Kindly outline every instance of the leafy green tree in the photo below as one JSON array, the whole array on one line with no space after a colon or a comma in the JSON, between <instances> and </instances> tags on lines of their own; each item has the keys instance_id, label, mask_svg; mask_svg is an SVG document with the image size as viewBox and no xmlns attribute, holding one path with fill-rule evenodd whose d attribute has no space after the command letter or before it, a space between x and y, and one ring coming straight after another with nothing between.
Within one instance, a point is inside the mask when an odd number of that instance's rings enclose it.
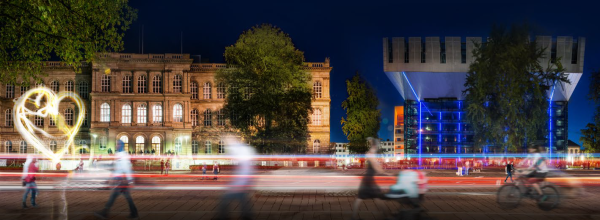
<instances>
[{"instance_id":1,"label":"leafy green tree","mask_svg":"<svg viewBox=\"0 0 600 220\"><path fill-rule=\"evenodd\" d=\"M579 141L583 143L583 147L587 150L591 152L599 152L600 150L600 129L597 125L597 124L592 123L588 123L585 129L581 129L582 137L580 137Z\"/></svg>"},{"instance_id":2,"label":"leafy green tree","mask_svg":"<svg viewBox=\"0 0 600 220\"><path fill-rule=\"evenodd\" d=\"M546 125L548 117L548 90L554 85L560 82L568 82L559 58L553 63L548 63L545 69L539 61L543 56L545 48L540 48L534 40L530 40L530 32L527 25L514 25L510 28L498 26L493 27L487 42L483 43L475 43L473 54L475 60L470 66L465 85L465 90L467 106L467 119L474 128L476 145L490 143L507 151L515 151L522 146L532 144L537 140L543 140L547 133Z\"/></svg>"},{"instance_id":3,"label":"leafy green tree","mask_svg":"<svg viewBox=\"0 0 600 220\"><path fill-rule=\"evenodd\" d=\"M217 73L217 81L224 83L227 87L227 95L225 101L224 109L233 127L241 131L247 140L261 152L266 153L276 152L297 153L305 152L309 135L307 125L311 111L312 91L310 86L311 76L304 68L304 53L295 48L290 37L279 29L268 24L264 24L243 32L235 44L226 48L224 55L226 61L230 68L223 69Z\"/></svg>"},{"instance_id":4,"label":"leafy green tree","mask_svg":"<svg viewBox=\"0 0 600 220\"><path fill-rule=\"evenodd\" d=\"M355 76L346 81L348 97L342 104L343 109L346 110L346 118L341 118L342 129L349 141L349 151L357 153L363 153L367 151L369 147L366 138L371 137L377 138L381 119L381 113L379 109L377 109L379 102L374 90L371 86L367 84L357 71Z\"/></svg>"},{"instance_id":5,"label":"leafy green tree","mask_svg":"<svg viewBox=\"0 0 600 220\"><path fill-rule=\"evenodd\" d=\"M79 70L78 66L84 61L93 61L94 55L98 52L120 51L123 47L122 37L132 22L137 17L136 10L127 5L128 0L58 0L54 1L48 0L2 0L0 4L0 80L7 83L18 83L22 80L27 84L30 79L37 79L42 72L40 63L53 57L59 58L63 61Z\"/></svg>"}]
</instances>

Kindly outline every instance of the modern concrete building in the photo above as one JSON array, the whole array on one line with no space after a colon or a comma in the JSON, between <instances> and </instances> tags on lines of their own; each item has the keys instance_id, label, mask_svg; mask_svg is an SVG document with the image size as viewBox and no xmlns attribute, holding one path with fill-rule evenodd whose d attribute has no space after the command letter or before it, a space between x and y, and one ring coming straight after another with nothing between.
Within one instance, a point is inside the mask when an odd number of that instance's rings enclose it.
<instances>
[{"instance_id":1,"label":"modern concrete building","mask_svg":"<svg viewBox=\"0 0 600 220\"><path fill-rule=\"evenodd\" d=\"M67 150L68 154L78 154L80 149L97 154L106 154L110 148L114 153L116 140L122 140L125 144L126 150L131 152L160 155L171 151L178 155L217 154L224 153L223 143L220 138L222 132L231 131L228 120L221 110L225 99L225 86L216 82L214 76L219 69L226 68L226 64L214 63L194 63L188 54L140 54L108 53L100 56L94 63L83 65L81 73L75 73L73 68L61 62L46 62L44 68L46 74L38 84L43 84L56 92L63 91L74 91L84 100L86 111L85 119L80 131L75 138L75 146ZM314 110L309 123L310 139L307 144L307 153L326 153L330 138L330 71L329 58L325 62L305 63L305 70L311 74L314 93L312 105ZM0 86L0 120L2 124L0 128L1 151L7 153L35 153L34 148L27 143L15 129L12 112L14 105L13 99L17 98L30 88L5 84ZM30 118L40 128L56 137L63 135L57 125L48 118L36 118ZM72 125L80 111L71 102L65 101L60 104L59 112L63 113L66 123ZM48 145L55 152L64 148L65 138L54 139L44 136L42 142Z\"/></svg>"},{"instance_id":2,"label":"modern concrete building","mask_svg":"<svg viewBox=\"0 0 600 220\"><path fill-rule=\"evenodd\" d=\"M474 60L472 53L476 43L482 42L482 37L406 37L383 38L383 61L384 71L396 88L405 102L404 109L404 133L405 153L458 153L497 152L501 150L484 146L480 148L474 148L473 131L465 119L464 86L469 66ZM567 146L568 134L568 102L583 72L585 45L585 38L539 36L535 38L539 47L548 48L540 62L542 64L554 62L559 58L571 83L559 83L547 92L551 100L549 113L550 119L547 145L552 151L565 150Z\"/></svg>"}]
</instances>

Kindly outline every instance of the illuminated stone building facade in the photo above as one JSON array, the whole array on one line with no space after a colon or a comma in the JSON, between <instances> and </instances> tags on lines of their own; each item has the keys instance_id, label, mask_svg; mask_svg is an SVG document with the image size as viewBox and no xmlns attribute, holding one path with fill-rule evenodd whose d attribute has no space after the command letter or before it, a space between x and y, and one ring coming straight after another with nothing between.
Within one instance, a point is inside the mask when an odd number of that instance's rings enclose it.
<instances>
[{"instance_id":1,"label":"illuminated stone building facade","mask_svg":"<svg viewBox=\"0 0 600 220\"><path fill-rule=\"evenodd\" d=\"M114 153L116 141L121 139L126 145L126 151L134 153L163 154L170 152L180 155L211 154L225 153L220 136L223 132L231 131L228 120L221 111L225 98L225 87L215 81L215 74L220 68L225 68L225 64L211 63L194 63L188 54L135 54L111 53L102 55L93 63L83 67L81 73L75 73L72 68L60 62L46 62L44 69L47 76L42 77L42 83L56 91L73 91L79 94L84 101L87 109L84 124L75 139L75 147L68 153L79 153L81 148L100 154L106 154L110 148ZM330 87L329 76L331 69L328 58L325 62L315 63L305 63L305 69L312 74L312 84L314 92L313 112L309 126L310 136L307 146L307 153L326 153L330 138ZM2 145L1 152L16 153L35 153L34 148L26 143L14 128L12 118L13 99L29 88L3 84L0 87L0 107L2 124L0 134ZM62 102L59 111L67 117L75 118L79 111L70 102ZM52 134L59 135L59 130L51 123L49 118L42 118L39 125ZM63 148L64 140L43 139L55 151Z\"/></svg>"}]
</instances>

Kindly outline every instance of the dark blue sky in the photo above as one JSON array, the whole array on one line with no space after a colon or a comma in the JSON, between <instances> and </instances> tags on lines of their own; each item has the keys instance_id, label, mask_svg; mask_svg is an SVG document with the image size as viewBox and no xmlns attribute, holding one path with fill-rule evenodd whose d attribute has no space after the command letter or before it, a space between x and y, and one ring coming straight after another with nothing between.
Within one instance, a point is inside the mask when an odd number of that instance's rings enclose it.
<instances>
[{"instance_id":1,"label":"dark blue sky","mask_svg":"<svg viewBox=\"0 0 600 220\"><path fill-rule=\"evenodd\" d=\"M383 72L382 37L471 36L486 36L494 23L507 24L518 22L527 22L537 27L538 33L543 35L587 37L584 65L585 71L569 103L569 139L578 142L580 131L591 119L595 108L586 98L589 86L589 75L591 70L600 68L600 22L598 6L591 1L416 1L408 3L401 1L342 1L338 2L318 1L273 1L269 2L249 1L186 1L134 0L129 4L139 10L139 17L125 36L125 52L138 52L138 31L144 24L144 53L180 53L180 32L183 32L183 52L208 58L212 62L223 62L224 47L234 43L242 32L257 24L270 23L280 28L291 36L297 48L305 52L306 61L321 62L329 56L333 67L331 74L331 141L338 142L347 141L341 129L340 120L345 114L340 103L346 98L345 81L358 70L376 90L382 113L382 122L379 136L385 139L392 139L393 107L403 104L403 100Z\"/></svg>"}]
</instances>

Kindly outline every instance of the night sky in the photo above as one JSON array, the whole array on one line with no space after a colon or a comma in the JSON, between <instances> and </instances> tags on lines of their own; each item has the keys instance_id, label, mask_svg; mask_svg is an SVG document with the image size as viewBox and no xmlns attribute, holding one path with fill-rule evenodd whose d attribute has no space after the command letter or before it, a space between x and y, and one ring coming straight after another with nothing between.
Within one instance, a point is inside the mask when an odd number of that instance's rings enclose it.
<instances>
[{"instance_id":1,"label":"night sky","mask_svg":"<svg viewBox=\"0 0 600 220\"><path fill-rule=\"evenodd\" d=\"M589 75L592 69L600 69L600 22L598 6L591 2L574 1L417 1L407 3L400 1L358 1L354 4L350 1L331 2L323 1L299 1L295 2L281 1L264 2L252 1L189 1L133 0L129 4L138 10L138 19L126 34L124 52L139 53L139 31L144 24L144 53L180 53L180 33L183 32L183 53L201 56L211 62L224 62L223 57L224 48L234 43L242 32L257 24L268 23L275 25L290 35L296 47L304 52L306 62L323 62L326 57L330 57L333 69L331 73L331 142L347 142L339 123L345 113L340 104L347 96L345 81L358 70L376 90L382 113L382 121L379 136L384 139L393 139L393 107L404 104L402 99L383 71L382 37L473 36L486 37L493 24L508 24L526 22L534 26L538 35L586 37L584 74L570 100L569 109L569 139L579 143L580 130L592 119L594 109L592 103L586 99L589 88Z\"/></svg>"}]
</instances>

